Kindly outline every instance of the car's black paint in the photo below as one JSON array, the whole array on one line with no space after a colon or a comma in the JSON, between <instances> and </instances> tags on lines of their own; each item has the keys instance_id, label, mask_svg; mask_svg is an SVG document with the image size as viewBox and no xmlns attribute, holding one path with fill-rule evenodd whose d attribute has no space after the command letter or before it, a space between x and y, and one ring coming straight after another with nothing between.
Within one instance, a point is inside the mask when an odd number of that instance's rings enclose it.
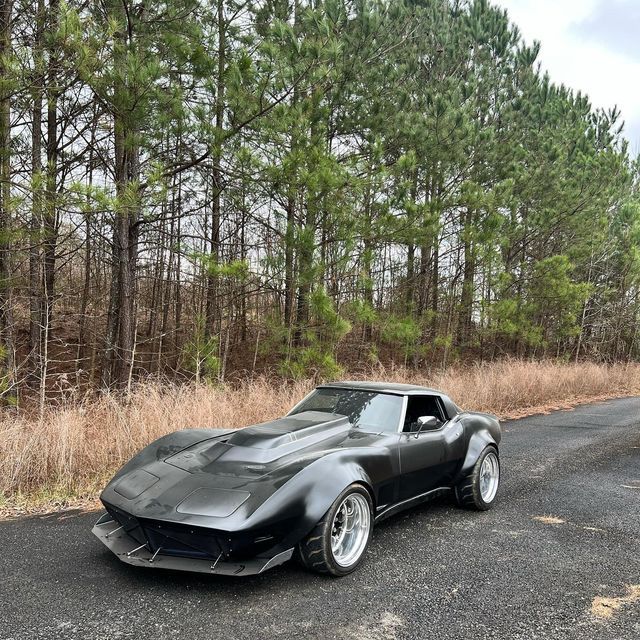
<instances>
[{"instance_id":1,"label":"car's black paint","mask_svg":"<svg viewBox=\"0 0 640 640\"><path fill-rule=\"evenodd\" d=\"M194 429L172 433L149 445L120 470L100 496L113 522L106 515L93 532L124 561L152 566L230 573L255 573L290 558L292 549L314 528L341 492L354 482L362 484L371 493L376 521L453 486L474 464L488 444L497 446L500 440L500 426L494 416L461 411L445 394L418 386L360 382L325 385L335 388L355 388L407 397L425 395L437 397L446 419L437 429L409 432L391 431L374 433L355 428L341 415L312 411L287 416L275 421L238 430ZM125 551L127 540L131 541L129 553ZM173 560L162 563L168 555Z\"/></svg>"}]
</instances>

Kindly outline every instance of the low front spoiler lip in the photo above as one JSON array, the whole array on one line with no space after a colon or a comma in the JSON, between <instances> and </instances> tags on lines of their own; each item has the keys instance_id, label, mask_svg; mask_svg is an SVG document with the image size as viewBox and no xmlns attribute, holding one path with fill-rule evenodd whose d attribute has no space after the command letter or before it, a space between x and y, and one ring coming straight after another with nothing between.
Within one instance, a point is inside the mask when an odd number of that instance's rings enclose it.
<instances>
[{"instance_id":1,"label":"low front spoiler lip","mask_svg":"<svg viewBox=\"0 0 640 640\"><path fill-rule=\"evenodd\" d=\"M202 573L235 576L245 576L259 574L290 559L294 551L293 547L270 558L257 557L241 562L228 562L224 561L171 556L158 553L152 554L146 545L141 545L128 535L109 514L105 513L97 522L92 529L92 533L111 551L117 556L119 560L128 564L150 568L157 568Z\"/></svg>"}]
</instances>

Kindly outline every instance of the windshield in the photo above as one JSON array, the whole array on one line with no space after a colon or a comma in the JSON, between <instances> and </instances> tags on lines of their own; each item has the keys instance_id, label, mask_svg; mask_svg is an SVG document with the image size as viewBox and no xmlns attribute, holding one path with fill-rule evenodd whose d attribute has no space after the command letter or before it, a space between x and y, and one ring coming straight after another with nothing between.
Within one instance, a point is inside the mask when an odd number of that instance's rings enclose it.
<instances>
[{"instance_id":1,"label":"windshield","mask_svg":"<svg viewBox=\"0 0 640 640\"><path fill-rule=\"evenodd\" d=\"M381 432L379 431L396 432L400 422L403 404L403 396L359 390L334 388L318 388L300 403L289 415L293 415L306 411L320 411L338 414L348 417L352 425L367 431Z\"/></svg>"}]
</instances>

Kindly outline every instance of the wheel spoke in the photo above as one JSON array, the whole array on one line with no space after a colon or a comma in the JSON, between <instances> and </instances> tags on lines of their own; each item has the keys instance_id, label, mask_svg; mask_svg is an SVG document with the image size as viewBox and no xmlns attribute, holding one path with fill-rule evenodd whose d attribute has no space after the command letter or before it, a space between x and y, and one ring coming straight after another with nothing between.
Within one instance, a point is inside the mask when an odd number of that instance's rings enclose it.
<instances>
[{"instance_id":1,"label":"wheel spoke","mask_svg":"<svg viewBox=\"0 0 640 640\"><path fill-rule=\"evenodd\" d=\"M355 509L352 514L349 515L346 522L345 529L347 532L351 532L358 523L359 521L359 517Z\"/></svg>"}]
</instances>

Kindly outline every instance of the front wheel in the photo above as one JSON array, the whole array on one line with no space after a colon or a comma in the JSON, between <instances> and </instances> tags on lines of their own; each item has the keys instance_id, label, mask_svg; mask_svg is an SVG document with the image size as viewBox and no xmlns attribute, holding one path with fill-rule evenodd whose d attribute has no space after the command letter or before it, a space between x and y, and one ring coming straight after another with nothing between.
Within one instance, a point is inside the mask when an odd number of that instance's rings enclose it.
<instances>
[{"instance_id":1,"label":"front wheel","mask_svg":"<svg viewBox=\"0 0 640 640\"><path fill-rule=\"evenodd\" d=\"M458 485L455 489L456 498L460 506L480 510L489 510L494 503L500 480L500 466L497 448L493 446L488 446L482 453L469 473Z\"/></svg>"},{"instance_id":2,"label":"front wheel","mask_svg":"<svg viewBox=\"0 0 640 640\"><path fill-rule=\"evenodd\" d=\"M328 573L334 576L342 576L351 573L360 563L370 540L373 526L371 497L366 489L355 483L343 491L313 530L298 546L298 554L304 566L319 573Z\"/></svg>"}]
</instances>

